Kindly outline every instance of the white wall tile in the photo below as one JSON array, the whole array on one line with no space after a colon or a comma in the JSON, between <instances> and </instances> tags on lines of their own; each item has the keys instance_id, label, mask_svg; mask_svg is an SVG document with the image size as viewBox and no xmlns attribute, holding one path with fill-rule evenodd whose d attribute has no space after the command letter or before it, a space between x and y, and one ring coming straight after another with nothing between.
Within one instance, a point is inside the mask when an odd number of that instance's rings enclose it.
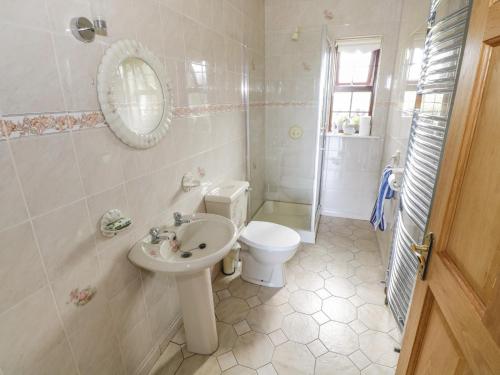
<instances>
[{"instance_id":1,"label":"white wall tile","mask_svg":"<svg viewBox=\"0 0 500 375\"><path fill-rule=\"evenodd\" d=\"M382 147L382 139L374 137L365 138L333 136L327 138L327 148L323 172L322 203L322 209L325 214L365 220L369 219L375 200L379 182L379 169Z\"/></svg>"},{"instance_id":2,"label":"white wall tile","mask_svg":"<svg viewBox=\"0 0 500 375\"><path fill-rule=\"evenodd\" d=\"M21 189L16 176L13 162L11 158L9 148L6 142L0 142L0 171L2 171L2 177L0 180L0 207L2 207L2 215L0 215L0 228L4 228L8 226L13 226L25 220L28 216L22 195Z\"/></svg>"},{"instance_id":3,"label":"white wall tile","mask_svg":"<svg viewBox=\"0 0 500 375\"><path fill-rule=\"evenodd\" d=\"M58 373L71 375L77 373L70 349L61 326L48 288L43 288L23 301L12 309L2 314L0 321L0 335L2 339L0 343L0 366L5 374L36 373L54 374Z\"/></svg>"},{"instance_id":4,"label":"white wall tile","mask_svg":"<svg viewBox=\"0 0 500 375\"><path fill-rule=\"evenodd\" d=\"M31 227L30 223L25 223L0 232L0 281L3 286L0 290L0 313L8 309L42 287L46 284L46 280L41 261Z\"/></svg>"},{"instance_id":5,"label":"white wall tile","mask_svg":"<svg viewBox=\"0 0 500 375\"><path fill-rule=\"evenodd\" d=\"M39 215L58 207L83 197L83 190L79 175L71 137L69 133L39 137L31 137L13 140L11 145L15 161L28 207L31 215Z\"/></svg>"},{"instance_id":6,"label":"white wall tile","mask_svg":"<svg viewBox=\"0 0 500 375\"><path fill-rule=\"evenodd\" d=\"M3 50L10 52L4 53L0 63L0 71L9 73L2 76L2 91L0 95L0 113L9 114L48 112L59 112L64 111L63 93L60 87L51 34L45 31L26 28L20 26L0 23L0 44Z\"/></svg>"},{"instance_id":7,"label":"white wall tile","mask_svg":"<svg viewBox=\"0 0 500 375\"><path fill-rule=\"evenodd\" d=\"M264 90L264 1L234 2L219 0L195 0L188 2L176 0L108 0L108 37L98 36L92 44L77 42L68 30L71 18L77 15L91 17L89 2L85 0L28 0L23 3L0 0L0 43L7 52L0 65L5 74L0 95L0 115L21 121L24 114L39 115L36 131L44 132L44 136L23 133L21 139L0 140L0 235L11 247L1 246L0 278L1 314L0 332L13 338L0 356L0 367L4 373L55 373L106 374L134 373L148 355L152 361L180 313L175 281L141 274L127 259L128 249L152 227L170 220L173 209L187 213L204 210L202 192L213 182L224 178L245 179L245 113L237 106L242 104L241 87L245 63L251 64L252 100L262 101ZM112 42L124 38L140 40L163 61L171 81L175 107L212 104L234 105L229 112L212 112L193 118L176 118L165 139L152 149L135 150L119 142L108 128L73 130L60 134L49 134L43 128L53 112L80 116L78 112L98 110L95 85L97 68L104 51ZM112 238L104 238L99 232L99 219L110 208L117 208L134 221L129 231ZM198 166L205 169L204 188L187 195L179 189L181 176L188 171L198 174ZM77 306L70 302L70 293L74 288L96 287L97 292L87 305ZM33 336L31 324L42 323L44 337ZM264 136L264 110L255 106L260 112L260 139ZM205 69L204 77L195 77L193 66ZM23 238L23 256L19 256L18 238ZM247 40L250 50L244 55L241 43ZM17 318L28 319L25 332ZM23 275L23 280L17 281L13 271ZM33 225L37 236L30 234ZM14 156L10 161L9 146Z\"/></svg>"}]
</instances>

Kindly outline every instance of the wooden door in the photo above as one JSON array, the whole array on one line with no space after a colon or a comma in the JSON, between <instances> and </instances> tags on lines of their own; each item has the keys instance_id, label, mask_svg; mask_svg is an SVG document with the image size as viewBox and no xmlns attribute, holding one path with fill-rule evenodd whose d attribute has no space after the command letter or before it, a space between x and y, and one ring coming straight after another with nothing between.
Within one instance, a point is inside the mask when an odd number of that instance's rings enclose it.
<instances>
[{"instance_id":1,"label":"wooden door","mask_svg":"<svg viewBox=\"0 0 500 375\"><path fill-rule=\"evenodd\" d=\"M457 374L500 374L500 257L500 0L474 0L462 67L453 111L435 197L429 224L429 231L434 233L434 242L425 281L418 280L414 294L396 374L434 374L438 375Z\"/></svg>"}]
</instances>

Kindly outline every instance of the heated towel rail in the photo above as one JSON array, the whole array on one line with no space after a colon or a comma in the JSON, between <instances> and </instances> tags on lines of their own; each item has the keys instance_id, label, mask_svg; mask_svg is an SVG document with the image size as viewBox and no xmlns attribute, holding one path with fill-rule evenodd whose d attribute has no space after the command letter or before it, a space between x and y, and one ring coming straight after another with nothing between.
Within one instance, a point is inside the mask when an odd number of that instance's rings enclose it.
<instances>
[{"instance_id":1,"label":"heated towel rail","mask_svg":"<svg viewBox=\"0 0 500 375\"><path fill-rule=\"evenodd\" d=\"M408 152L403 177L400 203L397 214L386 281L387 302L398 323L400 329L403 330L411 300L419 263L411 248L412 243L422 243L430 211L450 114L452 108L455 89L457 82L470 11L470 4L439 20L436 18L440 2L435 0L432 4L429 20L429 28L425 43L422 72L417 91L419 106L414 112L408 146Z\"/></svg>"}]
</instances>

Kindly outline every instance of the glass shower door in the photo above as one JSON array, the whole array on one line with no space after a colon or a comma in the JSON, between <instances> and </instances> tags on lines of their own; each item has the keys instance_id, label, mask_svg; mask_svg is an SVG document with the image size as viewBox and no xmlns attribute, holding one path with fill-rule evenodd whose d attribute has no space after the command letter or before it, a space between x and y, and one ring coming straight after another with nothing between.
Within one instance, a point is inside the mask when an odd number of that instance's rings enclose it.
<instances>
[{"instance_id":1,"label":"glass shower door","mask_svg":"<svg viewBox=\"0 0 500 375\"><path fill-rule=\"evenodd\" d=\"M317 139L315 152L316 154L315 175L313 191L313 199L311 213L311 232L315 235L321 212L321 194L324 154L326 138L326 134L329 125L331 109L333 80L334 74L333 70L334 68L333 60L334 56L332 43L328 36L327 26L323 26L321 46L321 69L319 85L318 100L318 114Z\"/></svg>"}]
</instances>

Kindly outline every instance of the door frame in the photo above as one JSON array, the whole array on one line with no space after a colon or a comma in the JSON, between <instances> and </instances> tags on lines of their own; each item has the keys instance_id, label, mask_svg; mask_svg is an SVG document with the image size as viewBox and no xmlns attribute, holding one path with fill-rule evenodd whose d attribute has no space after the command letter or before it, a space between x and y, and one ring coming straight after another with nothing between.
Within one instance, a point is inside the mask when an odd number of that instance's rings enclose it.
<instances>
[{"instance_id":1,"label":"door frame","mask_svg":"<svg viewBox=\"0 0 500 375\"><path fill-rule=\"evenodd\" d=\"M493 24L487 17L491 7L500 7L500 0L473 0L469 26L455 100L455 105L453 109L440 171L435 192L435 196L427 231L434 233L433 252L435 254L446 247L449 239L455 213L457 207L477 124L489 66L490 55L494 46L500 45L500 38L487 39L487 35L499 35L500 23ZM493 362L497 354L496 344L489 345L484 342L476 343L483 351L483 358L477 358L466 347L475 343L469 341L468 333L485 328L475 323L477 316L484 316L485 308L481 301L475 298L464 280L457 279L458 272L433 273L433 268L456 268L446 254L430 258L428 274L433 283L432 294L428 281L417 279L404 337L396 374L408 374L414 371L418 359L423 336L419 333L424 332L432 306L433 295L449 301L471 300L472 304L452 312L443 310L443 313L460 314L459 318L450 323L450 328L458 340L465 340L463 354L469 363L473 364L475 368L482 368L481 361ZM447 289L447 285L460 285L461 288ZM459 322L465 323L459 326Z\"/></svg>"}]
</instances>

